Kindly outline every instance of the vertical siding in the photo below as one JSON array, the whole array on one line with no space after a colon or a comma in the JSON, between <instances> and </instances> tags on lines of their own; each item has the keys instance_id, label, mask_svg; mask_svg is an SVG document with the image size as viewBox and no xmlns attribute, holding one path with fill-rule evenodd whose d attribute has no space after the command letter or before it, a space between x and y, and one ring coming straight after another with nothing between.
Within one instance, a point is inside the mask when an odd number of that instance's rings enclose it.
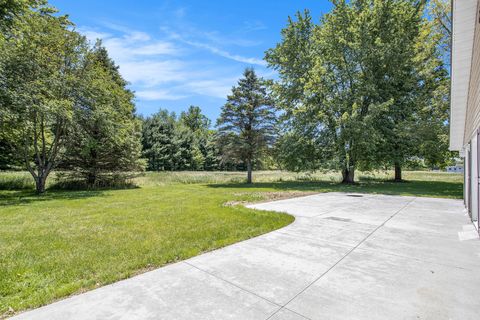
<instances>
[{"instance_id":1,"label":"vertical siding","mask_svg":"<svg viewBox=\"0 0 480 320\"><path fill-rule=\"evenodd\" d=\"M480 1L478 1L477 8L477 13L474 39L472 61L471 74L469 86L469 89L465 127L465 134L464 141L468 142L480 126L480 25L479 20L480 16L479 12L480 8Z\"/></svg>"}]
</instances>

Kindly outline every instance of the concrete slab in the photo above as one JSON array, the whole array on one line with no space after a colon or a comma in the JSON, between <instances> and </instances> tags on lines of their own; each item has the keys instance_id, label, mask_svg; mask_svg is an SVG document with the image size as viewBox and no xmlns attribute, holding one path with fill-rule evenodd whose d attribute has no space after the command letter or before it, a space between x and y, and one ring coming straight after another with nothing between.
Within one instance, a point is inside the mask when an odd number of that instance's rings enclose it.
<instances>
[{"instance_id":1,"label":"concrete slab","mask_svg":"<svg viewBox=\"0 0 480 320\"><path fill-rule=\"evenodd\" d=\"M373 209L367 210L359 208L352 209L342 209L331 212L321 215L322 218L327 219L339 219L348 220L355 223L364 224L369 224L377 227L381 225L400 209L397 209L393 211L386 209L387 210L377 209Z\"/></svg>"},{"instance_id":2,"label":"concrete slab","mask_svg":"<svg viewBox=\"0 0 480 320\"><path fill-rule=\"evenodd\" d=\"M19 315L16 319L230 319L292 320L315 319L477 319L480 308L478 293L480 286L480 243L479 239L460 241L459 234L475 232L471 228L461 200L457 200L335 193L329 193L254 205L250 208L287 212L296 216L294 223L280 230L224 248L98 289Z\"/></svg>"},{"instance_id":3,"label":"concrete slab","mask_svg":"<svg viewBox=\"0 0 480 320\"><path fill-rule=\"evenodd\" d=\"M271 317L269 320L307 320L309 319L302 316L287 309L283 308Z\"/></svg>"},{"instance_id":4,"label":"concrete slab","mask_svg":"<svg viewBox=\"0 0 480 320\"><path fill-rule=\"evenodd\" d=\"M463 242L450 236L444 237L431 233L424 233L416 231L412 231L395 228L383 227L376 232L367 240L359 246L359 248L379 251L406 256L418 259L457 267L475 269L480 271L480 241L468 242Z\"/></svg>"},{"instance_id":5,"label":"concrete slab","mask_svg":"<svg viewBox=\"0 0 480 320\"><path fill-rule=\"evenodd\" d=\"M347 253L352 248L326 242L320 243L316 241L275 232L243 243L195 257L186 261L188 263L257 295L280 305L284 304L294 297L297 292L313 281Z\"/></svg>"},{"instance_id":6,"label":"concrete slab","mask_svg":"<svg viewBox=\"0 0 480 320\"><path fill-rule=\"evenodd\" d=\"M469 270L439 265L383 253L357 249L337 265L334 269L312 285L286 306L287 308L300 313L310 319L392 319L478 319L478 310L480 310L480 301L476 293L480 285L480 277L471 277L475 275Z\"/></svg>"},{"instance_id":7,"label":"concrete slab","mask_svg":"<svg viewBox=\"0 0 480 320\"><path fill-rule=\"evenodd\" d=\"M377 227L371 224L357 223L353 222L350 218L344 218L333 216L329 216L325 217L321 216L319 217L306 219L301 217L296 219L294 223L287 228L279 231L287 234L299 237L305 237L314 240L327 241L353 247L356 245L373 231Z\"/></svg>"},{"instance_id":8,"label":"concrete slab","mask_svg":"<svg viewBox=\"0 0 480 320\"><path fill-rule=\"evenodd\" d=\"M463 230L463 225L468 218L459 210L455 211L434 209L430 210L426 209L420 209L409 206L400 212L402 213L397 215L385 224L386 227L398 228L403 230L418 231L424 233L433 233L445 237L449 237L453 239L457 237L457 232Z\"/></svg>"},{"instance_id":9,"label":"concrete slab","mask_svg":"<svg viewBox=\"0 0 480 320\"><path fill-rule=\"evenodd\" d=\"M261 210L268 210L288 213L300 217L315 217L335 210L352 208L369 198L369 195L334 193L327 193L329 194L316 195L312 195L298 198L281 200L273 202L256 204L248 206L248 207Z\"/></svg>"},{"instance_id":10,"label":"concrete slab","mask_svg":"<svg viewBox=\"0 0 480 320\"><path fill-rule=\"evenodd\" d=\"M178 263L97 289L20 315L14 319L62 320L69 319L173 319L187 319L191 320L206 319L265 319L274 313L279 307L263 299L249 293L184 263Z\"/></svg>"}]
</instances>

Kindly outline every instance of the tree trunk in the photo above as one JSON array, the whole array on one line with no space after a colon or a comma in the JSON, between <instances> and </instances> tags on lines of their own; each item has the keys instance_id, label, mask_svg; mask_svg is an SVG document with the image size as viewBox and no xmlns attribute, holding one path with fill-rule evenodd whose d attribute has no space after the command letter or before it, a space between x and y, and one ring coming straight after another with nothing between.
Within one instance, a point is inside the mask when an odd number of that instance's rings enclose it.
<instances>
[{"instance_id":1,"label":"tree trunk","mask_svg":"<svg viewBox=\"0 0 480 320\"><path fill-rule=\"evenodd\" d=\"M37 175L39 176L35 179L36 187L36 192L37 194L41 194L45 193L46 180L48 175L46 174L40 174L42 175Z\"/></svg>"},{"instance_id":2,"label":"tree trunk","mask_svg":"<svg viewBox=\"0 0 480 320\"><path fill-rule=\"evenodd\" d=\"M87 182L88 186L95 186L96 180L96 176L95 172L89 172L87 176Z\"/></svg>"},{"instance_id":3,"label":"tree trunk","mask_svg":"<svg viewBox=\"0 0 480 320\"><path fill-rule=\"evenodd\" d=\"M251 161L249 160L247 160L247 182L248 184L252 184L252 168Z\"/></svg>"},{"instance_id":4,"label":"tree trunk","mask_svg":"<svg viewBox=\"0 0 480 320\"><path fill-rule=\"evenodd\" d=\"M354 168L344 168L342 171L342 183L345 184L353 184L354 182Z\"/></svg>"},{"instance_id":5,"label":"tree trunk","mask_svg":"<svg viewBox=\"0 0 480 320\"><path fill-rule=\"evenodd\" d=\"M394 181L397 182L402 182L402 175L401 166L399 162L397 160L395 163L395 176Z\"/></svg>"}]
</instances>

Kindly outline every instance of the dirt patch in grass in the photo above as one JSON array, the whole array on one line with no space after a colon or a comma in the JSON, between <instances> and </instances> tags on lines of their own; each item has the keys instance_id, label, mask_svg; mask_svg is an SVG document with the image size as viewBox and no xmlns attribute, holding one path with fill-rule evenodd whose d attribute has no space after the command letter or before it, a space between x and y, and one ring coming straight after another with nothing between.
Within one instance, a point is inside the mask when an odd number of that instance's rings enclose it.
<instances>
[{"instance_id":1,"label":"dirt patch in grass","mask_svg":"<svg viewBox=\"0 0 480 320\"><path fill-rule=\"evenodd\" d=\"M223 206L229 206L246 205L267 202L307 196L319 193L318 192L298 191L280 191L276 192L247 192L235 193L234 196L241 197L247 197L251 200L237 200L225 202Z\"/></svg>"}]
</instances>

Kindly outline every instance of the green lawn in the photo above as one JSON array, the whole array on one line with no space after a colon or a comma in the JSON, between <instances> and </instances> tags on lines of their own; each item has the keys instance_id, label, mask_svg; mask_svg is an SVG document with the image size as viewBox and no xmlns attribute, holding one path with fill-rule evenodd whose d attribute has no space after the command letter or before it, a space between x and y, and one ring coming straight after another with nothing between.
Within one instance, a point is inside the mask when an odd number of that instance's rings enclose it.
<instances>
[{"instance_id":1,"label":"green lawn","mask_svg":"<svg viewBox=\"0 0 480 320\"><path fill-rule=\"evenodd\" d=\"M49 190L46 195L38 197L33 194L29 175L22 173L0 173L0 318L19 311L49 303L57 299L116 281L153 268L177 261L285 226L293 221L292 216L270 212L257 212L235 204L273 199L316 192L343 191L458 198L462 197L462 176L453 174L425 172L406 172L405 177L410 182L400 183L385 182L389 174L360 174L360 184L349 186L340 185L336 181L340 178L335 174L300 174L273 172L260 172L254 175L257 183L252 186L244 184L244 173L222 173L183 172L179 173L150 173L135 179L136 188L119 190L75 191Z\"/></svg>"}]
</instances>

